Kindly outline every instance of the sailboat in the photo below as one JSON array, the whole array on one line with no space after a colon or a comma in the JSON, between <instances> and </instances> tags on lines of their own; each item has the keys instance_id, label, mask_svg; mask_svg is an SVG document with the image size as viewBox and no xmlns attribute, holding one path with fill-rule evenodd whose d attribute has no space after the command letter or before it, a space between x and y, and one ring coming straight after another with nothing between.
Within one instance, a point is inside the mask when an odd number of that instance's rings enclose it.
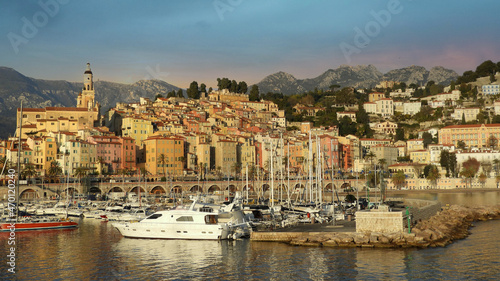
<instances>
[{"instance_id":1,"label":"sailboat","mask_svg":"<svg viewBox=\"0 0 500 281\"><path fill-rule=\"evenodd\" d=\"M9 215L5 222L0 223L0 232L12 232L26 230L38 230L55 229L74 228L78 226L78 223L67 219L31 216L20 216L19 211L19 177L16 181L16 189L15 193L16 201L15 205L9 202ZM18 177L20 173L20 157L22 150L21 135L22 137L22 119L19 122L18 155L17 163ZM20 117L23 113L23 108L21 103ZM15 177L12 172L12 177Z\"/></svg>"}]
</instances>

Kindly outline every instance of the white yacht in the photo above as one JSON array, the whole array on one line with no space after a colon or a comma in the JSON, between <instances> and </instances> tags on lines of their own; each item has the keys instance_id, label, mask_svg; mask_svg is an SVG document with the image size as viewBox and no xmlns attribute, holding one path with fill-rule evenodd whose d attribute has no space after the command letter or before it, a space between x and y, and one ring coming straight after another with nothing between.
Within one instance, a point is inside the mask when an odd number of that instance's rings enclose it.
<instances>
[{"instance_id":1,"label":"white yacht","mask_svg":"<svg viewBox=\"0 0 500 281\"><path fill-rule=\"evenodd\" d=\"M233 239L237 230L242 226L231 222L220 222L219 219L220 212L216 212L213 208L206 206L196 208L196 201L194 201L188 209L175 208L171 210L159 211L138 222L112 223L124 237L137 238L177 239L212 240Z\"/></svg>"}]
</instances>

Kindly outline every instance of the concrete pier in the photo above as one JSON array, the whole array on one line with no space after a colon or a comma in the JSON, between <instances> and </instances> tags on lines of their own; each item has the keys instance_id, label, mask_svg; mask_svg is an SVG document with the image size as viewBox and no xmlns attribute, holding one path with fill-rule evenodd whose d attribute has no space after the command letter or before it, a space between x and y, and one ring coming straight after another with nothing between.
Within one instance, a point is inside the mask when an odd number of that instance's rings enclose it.
<instances>
[{"instance_id":1,"label":"concrete pier","mask_svg":"<svg viewBox=\"0 0 500 281\"><path fill-rule=\"evenodd\" d=\"M454 205L444 209L428 219L419 221L411 231L411 233L406 232L409 230L387 233L377 232L375 231L355 232L351 225L351 231L346 232L342 227L334 228L329 225L316 225L311 228L311 231L307 231L306 226L302 226L300 230L261 232L253 232L251 236L251 241L260 241L281 242L301 246L350 247L382 247L386 248L415 247L421 248L432 247L441 247L449 244L458 239L463 239L469 235L468 229L472 226L472 222L496 219L500 219L500 205L487 207L470 208L461 206Z\"/></svg>"}]
</instances>

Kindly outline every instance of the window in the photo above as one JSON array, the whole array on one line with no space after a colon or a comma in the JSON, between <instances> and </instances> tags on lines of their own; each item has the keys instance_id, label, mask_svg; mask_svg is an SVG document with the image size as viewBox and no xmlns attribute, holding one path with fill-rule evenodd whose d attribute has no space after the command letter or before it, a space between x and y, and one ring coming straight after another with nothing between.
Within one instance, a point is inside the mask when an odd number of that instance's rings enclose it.
<instances>
[{"instance_id":1,"label":"window","mask_svg":"<svg viewBox=\"0 0 500 281\"><path fill-rule=\"evenodd\" d=\"M152 214L152 215L146 218L147 219L156 219L162 216L162 214Z\"/></svg>"},{"instance_id":2,"label":"window","mask_svg":"<svg viewBox=\"0 0 500 281\"><path fill-rule=\"evenodd\" d=\"M192 216L182 216L178 218L177 217L176 221L181 222L192 222L194 221Z\"/></svg>"}]
</instances>

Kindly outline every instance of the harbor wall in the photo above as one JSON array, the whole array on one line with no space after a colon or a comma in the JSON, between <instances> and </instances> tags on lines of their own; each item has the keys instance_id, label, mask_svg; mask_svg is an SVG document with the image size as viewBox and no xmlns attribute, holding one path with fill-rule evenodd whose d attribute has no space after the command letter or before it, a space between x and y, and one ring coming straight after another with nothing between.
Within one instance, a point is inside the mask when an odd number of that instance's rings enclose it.
<instances>
[{"instance_id":1,"label":"harbor wall","mask_svg":"<svg viewBox=\"0 0 500 281\"><path fill-rule=\"evenodd\" d=\"M251 236L251 241L263 241L282 242L297 246L352 247L406 248L411 247L423 248L430 247L442 247L451 243L456 240L466 238L469 234L469 229L474 221L482 221L494 219L500 219L500 205L494 206L470 208L456 205L453 205L444 209L427 220L419 221L415 227L411 229L411 234L408 230L390 233L382 233L374 231L361 233L355 232L254 232Z\"/></svg>"},{"instance_id":2,"label":"harbor wall","mask_svg":"<svg viewBox=\"0 0 500 281\"><path fill-rule=\"evenodd\" d=\"M403 216L403 212L399 211L393 212L372 210L370 211L360 211L356 212L356 232L360 233L371 232L389 233L396 232L402 232L404 229Z\"/></svg>"},{"instance_id":3,"label":"harbor wall","mask_svg":"<svg viewBox=\"0 0 500 281\"><path fill-rule=\"evenodd\" d=\"M409 199L405 199L404 202L405 206L410 206L409 211L411 215L411 219L413 223L420 221L429 219L440 211L441 211L442 206L440 202L436 200L431 200Z\"/></svg>"}]
</instances>

